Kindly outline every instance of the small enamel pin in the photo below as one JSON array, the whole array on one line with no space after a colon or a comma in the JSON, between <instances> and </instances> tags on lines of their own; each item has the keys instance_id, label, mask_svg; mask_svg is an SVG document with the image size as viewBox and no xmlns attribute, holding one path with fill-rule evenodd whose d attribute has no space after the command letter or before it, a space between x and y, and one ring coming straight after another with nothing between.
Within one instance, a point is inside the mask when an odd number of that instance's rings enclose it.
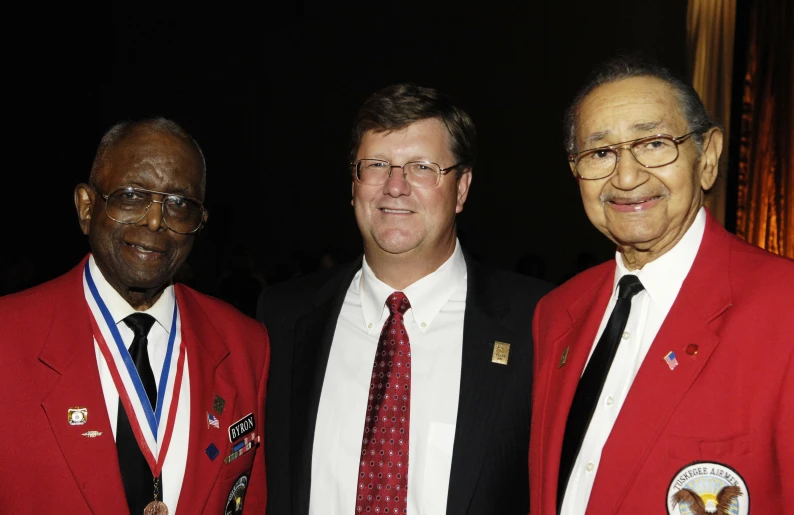
<instances>
[{"instance_id":1,"label":"small enamel pin","mask_svg":"<svg viewBox=\"0 0 794 515\"><path fill-rule=\"evenodd\" d=\"M218 448L212 443L205 449L205 452L211 460L215 461L214 460L218 456L219 452Z\"/></svg>"},{"instance_id":2,"label":"small enamel pin","mask_svg":"<svg viewBox=\"0 0 794 515\"><path fill-rule=\"evenodd\" d=\"M83 436L90 438L95 438L102 435L103 433L99 431L93 430L82 433L82 437Z\"/></svg>"},{"instance_id":3,"label":"small enamel pin","mask_svg":"<svg viewBox=\"0 0 794 515\"><path fill-rule=\"evenodd\" d=\"M667 364L671 371L672 370L678 366L678 361L677 361L675 353L673 351L669 351L663 358L663 359Z\"/></svg>"},{"instance_id":4,"label":"small enamel pin","mask_svg":"<svg viewBox=\"0 0 794 515\"><path fill-rule=\"evenodd\" d=\"M492 356L492 363L495 363L503 365L507 365L509 360L510 344L498 341L495 341Z\"/></svg>"},{"instance_id":5,"label":"small enamel pin","mask_svg":"<svg viewBox=\"0 0 794 515\"><path fill-rule=\"evenodd\" d=\"M569 346L564 349L564 350L560 358L558 365L558 369L563 367L567 361L568 353L569 355L570 346Z\"/></svg>"},{"instance_id":6,"label":"small enamel pin","mask_svg":"<svg viewBox=\"0 0 794 515\"><path fill-rule=\"evenodd\" d=\"M218 418L213 415L210 413L206 413L207 417L207 427L213 427L217 429L220 427Z\"/></svg>"},{"instance_id":7,"label":"small enamel pin","mask_svg":"<svg viewBox=\"0 0 794 515\"><path fill-rule=\"evenodd\" d=\"M218 395L216 395L213 404L213 409L218 415L222 415L225 405L225 400L221 397Z\"/></svg>"},{"instance_id":8,"label":"small enamel pin","mask_svg":"<svg viewBox=\"0 0 794 515\"><path fill-rule=\"evenodd\" d=\"M78 425L84 425L87 421L87 408L83 407L78 407L74 408L68 408L68 423L73 426Z\"/></svg>"}]
</instances>

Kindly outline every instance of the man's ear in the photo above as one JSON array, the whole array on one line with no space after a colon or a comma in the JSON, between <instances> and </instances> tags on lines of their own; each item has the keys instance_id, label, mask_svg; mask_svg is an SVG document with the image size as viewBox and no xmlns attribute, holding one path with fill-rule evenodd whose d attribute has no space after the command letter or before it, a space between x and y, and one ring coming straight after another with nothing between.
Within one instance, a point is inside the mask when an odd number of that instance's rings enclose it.
<instances>
[{"instance_id":1,"label":"man's ear","mask_svg":"<svg viewBox=\"0 0 794 515\"><path fill-rule=\"evenodd\" d=\"M89 234L91 219L96 193L92 187L84 183L82 183L77 185L74 192L74 201L78 216L79 225L82 231L85 235Z\"/></svg>"},{"instance_id":2,"label":"man's ear","mask_svg":"<svg viewBox=\"0 0 794 515\"><path fill-rule=\"evenodd\" d=\"M457 180L457 194L456 213L460 213L463 209L470 187L473 173L471 168L467 168L461 176Z\"/></svg>"},{"instance_id":3,"label":"man's ear","mask_svg":"<svg viewBox=\"0 0 794 515\"><path fill-rule=\"evenodd\" d=\"M719 170L719 162L723 147L723 133L721 129L714 127L708 131L703 139L704 149L699 162L700 183L703 190L707 191L713 186L717 179Z\"/></svg>"},{"instance_id":4,"label":"man's ear","mask_svg":"<svg viewBox=\"0 0 794 515\"><path fill-rule=\"evenodd\" d=\"M568 163L572 173L573 173L574 177L578 179L579 176L576 170L576 165L574 161L570 160L569 159Z\"/></svg>"}]
</instances>

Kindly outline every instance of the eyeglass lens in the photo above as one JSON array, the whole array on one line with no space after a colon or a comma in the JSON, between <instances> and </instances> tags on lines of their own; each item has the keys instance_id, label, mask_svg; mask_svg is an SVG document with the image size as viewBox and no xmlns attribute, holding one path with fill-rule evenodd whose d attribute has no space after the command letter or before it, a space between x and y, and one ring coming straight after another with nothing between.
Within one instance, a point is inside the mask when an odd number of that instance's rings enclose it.
<instances>
[{"instance_id":1,"label":"eyeglass lens","mask_svg":"<svg viewBox=\"0 0 794 515\"><path fill-rule=\"evenodd\" d=\"M142 219L148 211L153 201L152 194L144 191L128 189L120 189L109 195L106 204L107 213L110 218L121 223L134 223ZM203 212L202 206L194 200L178 196L166 196L163 200L163 214L166 225L176 232L187 233L195 231L201 225Z\"/></svg>"},{"instance_id":2,"label":"eyeglass lens","mask_svg":"<svg viewBox=\"0 0 794 515\"><path fill-rule=\"evenodd\" d=\"M672 138L659 137L635 141L630 147L630 152L639 163L650 168L663 166L674 162L678 156L678 147ZM577 172L584 178L597 178L611 174L617 164L619 148L598 148L582 154L578 157L576 165Z\"/></svg>"},{"instance_id":3,"label":"eyeglass lens","mask_svg":"<svg viewBox=\"0 0 794 515\"><path fill-rule=\"evenodd\" d=\"M361 183L369 185L379 185L383 184L388 180L390 173L400 173L391 171L395 168L401 169L405 175L406 180L411 186L419 188L430 188L437 185L440 177L440 168L436 164L428 162L412 162L406 163L401 167L394 167L388 162L377 160L363 159L358 162L356 170L358 179Z\"/></svg>"}]
</instances>

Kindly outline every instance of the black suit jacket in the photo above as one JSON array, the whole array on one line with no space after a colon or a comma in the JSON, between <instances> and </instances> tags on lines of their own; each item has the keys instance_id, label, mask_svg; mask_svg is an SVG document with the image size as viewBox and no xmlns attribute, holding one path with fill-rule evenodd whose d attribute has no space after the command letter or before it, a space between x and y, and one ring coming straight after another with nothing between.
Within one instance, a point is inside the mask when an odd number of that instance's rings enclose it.
<instances>
[{"instance_id":1,"label":"black suit jacket","mask_svg":"<svg viewBox=\"0 0 794 515\"><path fill-rule=\"evenodd\" d=\"M446 515L525 515L528 511L528 447L531 409L532 357L531 320L536 303L552 286L532 278L485 268L466 255L468 283L464 323L460 393ZM266 289L259 300L258 317L268 326L272 356L266 416L266 454L269 515L307 515L309 506L313 438L318 407L327 363L339 314L348 288L361 263L361 259L335 271L312 275ZM492 363L494 341L511 343L508 365Z\"/></svg>"}]
</instances>

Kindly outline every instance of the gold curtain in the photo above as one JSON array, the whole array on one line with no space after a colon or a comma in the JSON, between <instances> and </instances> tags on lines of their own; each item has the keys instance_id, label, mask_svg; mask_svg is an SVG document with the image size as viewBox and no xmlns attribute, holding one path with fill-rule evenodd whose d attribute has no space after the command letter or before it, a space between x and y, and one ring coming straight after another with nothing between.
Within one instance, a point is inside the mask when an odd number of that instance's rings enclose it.
<instances>
[{"instance_id":1,"label":"gold curtain","mask_svg":"<svg viewBox=\"0 0 794 515\"><path fill-rule=\"evenodd\" d=\"M725 132L725 141L718 179L706 197L706 206L723 225L725 225L727 185L725 173L727 160L730 125L731 96L736 0L689 0L687 14L687 48L689 77L692 85L698 93L709 113L719 121Z\"/></svg>"},{"instance_id":2,"label":"gold curtain","mask_svg":"<svg viewBox=\"0 0 794 515\"><path fill-rule=\"evenodd\" d=\"M794 30L794 14L790 0L757 0L750 5L746 74L743 86L743 108L741 122L737 210L737 235L769 251L794 258L794 137Z\"/></svg>"}]
</instances>

